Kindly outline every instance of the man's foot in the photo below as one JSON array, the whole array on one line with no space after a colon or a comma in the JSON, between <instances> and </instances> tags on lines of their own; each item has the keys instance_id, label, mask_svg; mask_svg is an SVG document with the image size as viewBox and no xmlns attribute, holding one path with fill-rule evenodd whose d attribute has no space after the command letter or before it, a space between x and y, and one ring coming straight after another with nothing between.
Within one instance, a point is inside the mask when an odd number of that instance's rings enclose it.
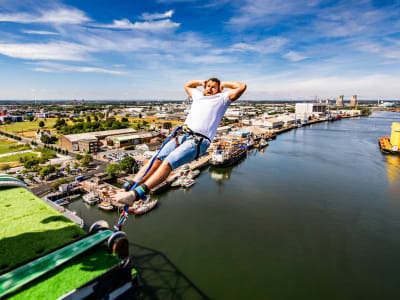
<instances>
[{"instance_id":1,"label":"man's foot","mask_svg":"<svg viewBox=\"0 0 400 300\"><path fill-rule=\"evenodd\" d=\"M133 203L136 199L136 195L133 191L125 192L127 191L118 190L116 193L111 196L112 200L113 200L120 203L130 205L128 206L132 206Z\"/></svg>"}]
</instances>

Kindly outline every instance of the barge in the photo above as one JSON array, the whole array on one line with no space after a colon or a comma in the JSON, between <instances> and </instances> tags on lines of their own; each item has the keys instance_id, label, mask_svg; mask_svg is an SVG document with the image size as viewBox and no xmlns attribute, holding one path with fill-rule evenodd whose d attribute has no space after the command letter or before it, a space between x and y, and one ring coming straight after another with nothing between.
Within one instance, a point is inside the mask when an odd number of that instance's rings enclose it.
<instances>
[{"instance_id":1,"label":"barge","mask_svg":"<svg viewBox=\"0 0 400 300\"><path fill-rule=\"evenodd\" d=\"M247 147L245 143L238 143L227 147L227 146L223 145L219 145L212 155L211 157L210 164L215 167L228 167L233 165L246 156L247 152Z\"/></svg>"},{"instance_id":2,"label":"barge","mask_svg":"<svg viewBox=\"0 0 400 300\"><path fill-rule=\"evenodd\" d=\"M383 137L379 138L379 144L381 152L385 154L400 154L399 145L400 147L400 123L398 122L393 122L392 124L391 133L391 137Z\"/></svg>"}]
</instances>

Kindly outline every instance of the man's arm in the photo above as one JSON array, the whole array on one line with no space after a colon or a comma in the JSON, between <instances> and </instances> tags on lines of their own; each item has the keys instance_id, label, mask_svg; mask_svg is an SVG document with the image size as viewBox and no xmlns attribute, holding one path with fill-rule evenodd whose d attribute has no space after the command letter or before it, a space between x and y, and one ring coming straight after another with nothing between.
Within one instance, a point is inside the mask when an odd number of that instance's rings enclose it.
<instances>
[{"instance_id":1,"label":"man's arm","mask_svg":"<svg viewBox=\"0 0 400 300\"><path fill-rule=\"evenodd\" d=\"M190 97L192 97L192 90L196 88L198 86L203 86L204 89L206 81L204 80L192 80L187 82L184 85L185 90Z\"/></svg>"},{"instance_id":2,"label":"man's arm","mask_svg":"<svg viewBox=\"0 0 400 300\"><path fill-rule=\"evenodd\" d=\"M246 84L239 82L221 82L221 88L220 86L221 91L221 93L224 88L228 88L232 89L228 92L228 95L231 101L235 101L236 100L243 94L246 89Z\"/></svg>"}]
</instances>

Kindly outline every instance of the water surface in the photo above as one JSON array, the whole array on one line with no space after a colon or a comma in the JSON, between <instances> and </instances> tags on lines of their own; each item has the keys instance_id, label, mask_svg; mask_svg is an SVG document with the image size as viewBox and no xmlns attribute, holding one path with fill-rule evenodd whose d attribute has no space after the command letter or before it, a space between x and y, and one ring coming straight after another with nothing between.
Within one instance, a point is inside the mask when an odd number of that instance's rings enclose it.
<instances>
[{"instance_id":1,"label":"water surface","mask_svg":"<svg viewBox=\"0 0 400 300\"><path fill-rule=\"evenodd\" d=\"M212 299L399 299L400 241L400 157L381 155L377 137L390 136L391 121L400 121L400 113L376 112L368 118L346 119L332 123L323 123L290 131L277 137L263 153L254 151L238 165L228 169L207 169L202 172L194 186L188 190L172 190L160 196L159 207L143 217L131 216L123 228L132 243L131 249L137 266L147 287L145 298L199 299L208 297ZM89 223L105 218L112 224L117 223L117 213L106 213L77 201L69 206Z\"/></svg>"}]
</instances>

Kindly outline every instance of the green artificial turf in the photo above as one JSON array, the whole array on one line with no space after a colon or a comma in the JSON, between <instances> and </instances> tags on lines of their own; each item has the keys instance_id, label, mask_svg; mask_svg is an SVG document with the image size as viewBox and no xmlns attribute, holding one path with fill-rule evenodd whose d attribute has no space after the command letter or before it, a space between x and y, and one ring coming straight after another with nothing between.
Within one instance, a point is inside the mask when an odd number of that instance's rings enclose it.
<instances>
[{"instance_id":1,"label":"green artificial turf","mask_svg":"<svg viewBox=\"0 0 400 300\"><path fill-rule=\"evenodd\" d=\"M84 231L78 226L56 211L26 189L17 187L18 188L0 188L0 274L4 273L18 265L43 255L83 235Z\"/></svg>"},{"instance_id":2,"label":"green artificial turf","mask_svg":"<svg viewBox=\"0 0 400 300\"><path fill-rule=\"evenodd\" d=\"M28 285L22 288L22 290L16 294L11 295L10 299L56 299L70 291L77 288L105 272L113 266L120 262L120 259L108 253L104 247L100 246L94 248L80 256L75 258L69 262L44 276L39 278Z\"/></svg>"}]
</instances>

